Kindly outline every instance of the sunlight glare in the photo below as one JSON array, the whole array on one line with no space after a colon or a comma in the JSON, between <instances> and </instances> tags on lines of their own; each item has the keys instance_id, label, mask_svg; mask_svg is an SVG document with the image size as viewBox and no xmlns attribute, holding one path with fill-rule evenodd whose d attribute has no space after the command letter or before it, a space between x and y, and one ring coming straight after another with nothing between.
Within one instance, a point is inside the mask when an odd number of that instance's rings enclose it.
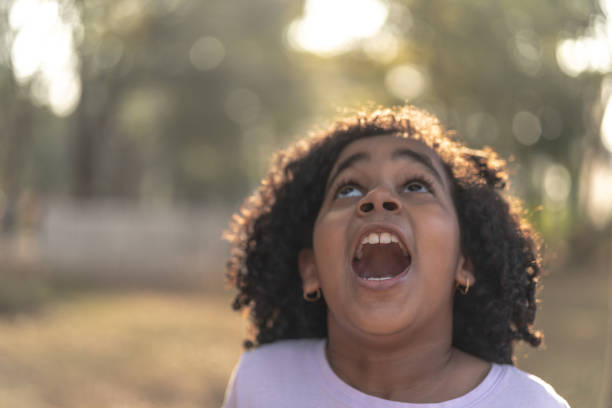
<instances>
[{"instance_id":1,"label":"sunlight glare","mask_svg":"<svg viewBox=\"0 0 612 408\"><path fill-rule=\"evenodd\" d=\"M72 76L69 74L65 75L59 75L51 82L48 95L49 103L53 112L59 116L66 116L74 111L80 98L81 90L81 82L78 76Z\"/></svg>"},{"instance_id":2,"label":"sunlight glare","mask_svg":"<svg viewBox=\"0 0 612 408\"><path fill-rule=\"evenodd\" d=\"M584 45L580 40L567 39L560 42L557 47L556 56L558 63L563 72L569 76L575 77L584 71L588 68L588 63L586 47Z\"/></svg>"},{"instance_id":3,"label":"sunlight glare","mask_svg":"<svg viewBox=\"0 0 612 408\"><path fill-rule=\"evenodd\" d=\"M599 3L603 12L607 15L609 15L612 10L612 0L600 0Z\"/></svg>"},{"instance_id":4,"label":"sunlight glare","mask_svg":"<svg viewBox=\"0 0 612 408\"><path fill-rule=\"evenodd\" d=\"M376 35L386 21L389 11L389 5L384 0L306 0L303 16L290 24L288 31L288 38L291 46L297 49L325 56L334 56L348 51L354 47L356 42Z\"/></svg>"},{"instance_id":5,"label":"sunlight glare","mask_svg":"<svg viewBox=\"0 0 612 408\"><path fill-rule=\"evenodd\" d=\"M37 76L40 87L31 95L41 104L48 105L57 116L66 116L74 110L78 103L81 91L81 85L78 73L78 59L75 53L74 31L78 22L72 21L70 25L61 19L62 14L71 15L63 12L56 1L42 0L17 0L10 9L10 26L17 32L11 50L11 60L15 77L20 85L25 85Z\"/></svg>"},{"instance_id":6,"label":"sunlight glare","mask_svg":"<svg viewBox=\"0 0 612 408\"><path fill-rule=\"evenodd\" d=\"M557 45L556 54L556 58L559 66L563 72L569 76L575 77L586 71L605 73L612 71L612 57L611 53L612 37L612 20L608 14L609 6L612 2L609 0L602 0L602 5L606 18L601 17L593 18L586 35L578 38L570 38L559 41Z\"/></svg>"},{"instance_id":7,"label":"sunlight glare","mask_svg":"<svg viewBox=\"0 0 612 408\"><path fill-rule=\"evenodd\" d=\"M612 217L612 199L609 192L612 191L612 160L607 163L596 161L591 170L590 176L589 197L587 210L588 210L589 217L594 225L599 228L603 228Z\"/></svg>"},{"instance_id":8,"label":"sunlight glare","mask_svg":"<svg viewBox=\"0 0 612 408\"><path fill-rule=\"evenodd\" d=\"M612 96L608 101L606 106L601 125L601 137L603 146L612 154Z\"/></svg>"},{"instance_id":9,"label":"sunlight glare","mask_svg":"<svg viewBox=\"0 0 612 408\"><path fill-rule=\"evenodd\" d=\"M22 27L28 20L30 16L30 11L39 4L39 0L17 0L12 6L9 13L9 23L12 29L16 30Z\"/></svg>"}]
</instances>

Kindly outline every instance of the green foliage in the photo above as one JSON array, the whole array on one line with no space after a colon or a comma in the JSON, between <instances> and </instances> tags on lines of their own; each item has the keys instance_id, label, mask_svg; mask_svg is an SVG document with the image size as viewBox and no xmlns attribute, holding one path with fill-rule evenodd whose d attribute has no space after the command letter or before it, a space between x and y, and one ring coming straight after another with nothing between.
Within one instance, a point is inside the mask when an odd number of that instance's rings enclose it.
<instances>
[{"instance_id":1,"label":"green foliage","mask_svg":"<svg viewBox=\"0 0 612 408\"><path fill-rule=\"evenodd\" d=\"M397 41L397 51L392 57L378 57L376 43L365 53L362 46L336 57L321 57L291 49L285 35L289 23L300 16L302 5L268 0L253 1L191 0L158 1L128 0L114 2L96 1L74 2L82 23L75 28L82 92L78 107L68 118L57 118L40 108L21 104L35 80L19 87L11 75L10 59L0 64L0 99L4 108L0 123L3 130L1 143L10 146L13 138L24 138L23 159L9 165L9 150L0 159L3 189L8 190L7 174L20 174L19 187L49 194L71 194L81 198L118 197L144 201L235 201L253 187L264 171L271 152L307 131L312 124L326 123L340 107L358 107L368 103L386 105L404 103L389 83L389 71L405 64L423 73L426 87L411 103L430 109L473 145L490 144L505 156L516 157L516 189L532 209L543 203L542 162L564 165L572 178L569 201L542 218L540 226L552 234L550 218L563 213L563 234L569 233L571 224L580 221L576 202L582 159L578 147L597 144L592 111L599 97L601 74L584 74L572 79L561 72L556 60L556 46L561 39L580 35L600 12L596 0L537 1L415 0L392 1L386 29ZM537 117L543 134L534 144L524 145L513 135L530 124ZM0 44L0 55L9 56L14 33L7 24L0 24L7 40ZM30 110L30 119L18 136L20 111ZM9 8L0 9L0 18L7 23ZM73 4L66 0L59 7Z\"/></svg>"}]
</instances>

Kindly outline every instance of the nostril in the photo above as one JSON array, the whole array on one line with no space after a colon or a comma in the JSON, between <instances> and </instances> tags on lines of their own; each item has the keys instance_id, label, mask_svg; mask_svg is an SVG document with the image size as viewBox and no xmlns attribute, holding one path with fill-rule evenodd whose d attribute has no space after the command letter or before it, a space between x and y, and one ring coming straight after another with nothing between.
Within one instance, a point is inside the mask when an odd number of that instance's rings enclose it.
<instances>
[{"instance_id":1,"label":"nostril","mask_svg":"<svg viewBox=\"0 0 612 408\"><path fill-rule=\"evenodd\" d=\"M384 202L383 204L383 208L389 211L393 211L397 210L398 206L397 203L393 202Z\"/></svg>"},{"instance_id":2,"label":"nostril","mask_svg":"<svg viewBox=\"0 0 612 408\"><path fill-rule=\"evenodd\" d=\"M360 206L360 210L363 212L370 212L374 207L375 206L371 203L364 203Z\"/></svg>"}]
</instances>

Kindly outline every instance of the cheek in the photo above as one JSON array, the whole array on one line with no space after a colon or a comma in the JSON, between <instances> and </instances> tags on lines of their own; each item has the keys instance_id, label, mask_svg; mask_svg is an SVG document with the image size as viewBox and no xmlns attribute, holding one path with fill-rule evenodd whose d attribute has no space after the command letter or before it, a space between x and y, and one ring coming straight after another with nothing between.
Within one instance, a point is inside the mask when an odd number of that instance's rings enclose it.
<instances>
[{"instance_id":1,"label":"cheek","mask_svg":"<svg viewBox=\"0 0 612 408\"><path fill-rule=\"evenodd\" d=\"M423 252L424 256L424 261L435 265L440 268L446 268L454 266L459 258L460 250L460 237L458 221L454 214L444 213L442 214L431 214L431 216L421 218L421 221L417 223L418 228L415 232L417 237L423 237L416 242L420 244L418 250Z\"/></svg>"},{"instance_id":2,"label":"cheek","mask_svg":"<svg viewBox=\"0 0 612 408\"><path fill-rule=\"evenodd\" d=\"M334 211L325 214L317 220L313 233L313 248L318 271L322 280L324 280L344 263L345 254L347 246L346 243L346 211Z\"/></svg>"}]
</instances>

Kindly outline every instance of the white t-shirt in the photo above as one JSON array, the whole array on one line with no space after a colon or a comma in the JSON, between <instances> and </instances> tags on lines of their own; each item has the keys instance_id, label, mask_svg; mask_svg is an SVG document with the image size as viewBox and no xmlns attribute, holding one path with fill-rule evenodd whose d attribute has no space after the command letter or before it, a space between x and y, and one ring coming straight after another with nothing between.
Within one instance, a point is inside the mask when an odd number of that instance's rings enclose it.
<instances>
[{"instance_id":1,"label":"white t-shirt","mask_svg":"<svg viewBox=\"0 0 612 408\"><path fill-rule=\"evenodd\" d=\"M326 339L304 339L300 340L286 340L264 345L243 354L231 377L225 396L224 408L300 408L304 407L403 408L569 408L568 403L548 384L536 376L530 375L513 366L493 364L489 373L477 387L460 397L440 403L419 404L392 401L366 394L346 384L332 370L325 355Z\"/></svg>"}]
</instances>

